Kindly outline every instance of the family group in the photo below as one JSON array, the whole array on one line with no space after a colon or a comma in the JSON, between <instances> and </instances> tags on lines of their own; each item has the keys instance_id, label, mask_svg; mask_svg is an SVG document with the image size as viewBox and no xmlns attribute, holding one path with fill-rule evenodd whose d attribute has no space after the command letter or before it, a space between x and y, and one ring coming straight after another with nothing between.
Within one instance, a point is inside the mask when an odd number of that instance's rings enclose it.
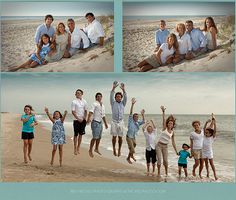
<instances>
[{"instance_id":1,"label":"family group","mask_svg":"<svg viewBox=\"0 0 236 200\"><path fill-rule=\"evenodd\" d=\"M200 128L200 121L193 121L192 124L194 130L190 135L190 146L185 143L182 146L182 150L178 151L176 146L174 129L176 125L176 118L171 114L166 120L165 112L166 108L161 105L162 117L162 130L157 138L157 130L153 120L145 121L145 109L141 111L142 120L139 119L139 114L133 112L134 106L136 102L135 98L132 98L130 111L128 121L128 129L126 135L126 140L128 145L129 151L126 161L132 165L132 161L136 161L135 156L136 138L141 125L146 141L146 151L147 175L150 175L150 163L152 163L152 175L154 176L157 161L158 176L161 176L161 165L163 160L165 175L168 176L168 144L171 142L177 156L179 156L178 164L179 176L181 176L181 171L183 167L186 178L187 176L187 158L194 157L195 161L192 171L192 175L196 177L196 170L199 166L199 177L202 178L202 171L205 163L208 178L209 176L209 162L213 171L215 179L217 180L215 168L213 161L213 152L212 148L216 133L216 121L214 115L206 122L203 129ZM79 88L75 93L76 99L72 101L71 108L72 114L74 118L73 124L74 132L74 155L80 154L80 146L82 141L82 137L85 133L85 126L91 122L92 136L89 148L89 157L94 158L94 152L101 155L99 148L103 130L103 122L107 130L108 126L105 114L105 107L102 101L102 95L100 92L96 93L95 98L96 101L92 104L91 109L88 109L88 105L86 101L83 97L83 91ZM121 149L123 141L124 129L124 110L127 103L127 95L124 83L119 83L114 81L110 94L110 101L112 113L111 128L113 152L113 156L121 156ZM63 145L66 142L65 131L63 124L67 114L66 110L63 115L59 111L55 111L52 116L49 112L48 108L45 108L45 112L53 124L51 138L51 142L53 146L51 161L52 166L57 149L59 147L59 161L61 167L62 165ZM34 136L34 128L38 123L33 112L32 106L27 105L23 108L25 113L21 118L23 125L22 131L24 162L28 164L28 158L31 162L31 156L32 144ZM115 89L120 85L121 92L115 92ZM116 146L118 142L118 152ZM191 148L191 153L187 152Z\"/></svg>"},{"instance_id":2,"label":"family group","mask_svg":"<svg viewBox=\"0 0 236 200\"><path fill-rule=\"evenodd\" d=\"M144 72L164 65L171 64L171 63L176 64L185 59L189 60L201 55L209 51L215 50L217 47L217 39L216 41L218 31L213 18L211 17L207 17L204 22L204 28L202 29L198 28L194 28L192 20L188 20L184 23L180 23L176 25L176 30L177 34L169 32L166 28L166 22L163 20L160 21L160 29L156 31L155 36L155 41L157 45L156 49L154 50L154 54L146 58L138 64L139 71Z\"/></svg>"},{"instance_id":3,"label":"family group","mask_svg":"<svg viewBox=\"0 0 236 200\"><path fill-rule=\"evenodd\" d=\"M97 45L104 46L104 37L105 35L103 27L99 21L95 17L93 13L87 13L85 16L87 20L88 24L84 29L80 29L75 25L75 21L71 18L67 20L68 29L62 21L57 24L56 30L53 28L52 23L54 19L52 15L45 15L45 22L37 28L34 39L35 38L36 52L31 54L29 60L19 66L15 66L9 69L9 71L16 71L22 68L24 69L37 67L39 65L44 65L50 62L55 62L60 60L63 58L69 58L76 54L80 50L84 50Z\"/></svg>"}]
</instances>

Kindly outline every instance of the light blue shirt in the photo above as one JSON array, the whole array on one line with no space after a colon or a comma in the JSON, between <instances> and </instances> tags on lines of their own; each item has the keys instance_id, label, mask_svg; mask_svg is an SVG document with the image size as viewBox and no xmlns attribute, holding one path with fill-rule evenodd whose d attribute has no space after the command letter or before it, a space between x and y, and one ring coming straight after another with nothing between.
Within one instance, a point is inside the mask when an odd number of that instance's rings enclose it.
<instances>
[{"instance_id":1,"label":"light blue shirt","mask_svg":"<svg viewBox=\"0 0 236 200\"><path fill-rule=\"evenodd\" d=\"M135 138L135 137L137 134L139 130L139 128L143 123L144 125L144 123L143 119L141 122L140 120L136 122L133 120L133 116L131 115L129 115L128 126L127 136L130 138Z\"/></svg>"},{"instance_id":2,"label":"light blue shirt","mask_svg":"<svg viewBox=\"0 0 236 200\"><path fill-rule=\"evenodd\" d=\"M116 101L114 97L115 93L114 91L111 91L110 96L110 102L112 110L112 120L116 122L119 122L123 120L124 116L124 108L127 102L127 96L125 92L124 92L122 101L120 103Z\"/></svg>"},{"instance_id":3,"label":"light blue shirt","mask_svg":"<svg viewBox=\"0 0 236 200\"><path fill-rule=\"evenodd\" d=\"M35 37L35 43L38 44L39 44L40 40L42 35L45 34L49 35L50 38L52 38L55 32L54 28L51 26L48 28L47 28L46 24L43 24L39 26L38 25L35 35L34 39Z\"/></svg>"},{"instance_id":4,"label":"light blue shirt","mask_svg":"<svg viewBox=\"0 0 236 200\"><path fill-rule=\"evenodd\" d=\"M36 121L35 118L35 116L30 116L29 120L27 122L23 122L22 132L26 132L29 133L34 132L34 126L31 127L30 125L34 122ZM21 116L21 119L25 119L28 118L28 115L25 114Z\"/></svg>"},{"instance_id":5,"label":"light blue shirt","mask_svg":"<svg viewBox=\"0 0 236 200\"><path fill-rule=\"evenodd\" d=\"M167 29L162 30L160 29L156 31L155 34L155 41L157 45L163 45L161 44L168 42L166 41L168 36L170 33Z\"/></svg>"},{"instance_id":6,"label":"light blue shirt","mask_svg":"<svg viewBox=\"0 0 236 200\"><path fill-rule=\"evenodd\" d=\"M203 33L199 29L195 29L195 28L190 32L191 33L187 32L190 36L191 43L192 47L192 50L195 51L201 47L205 48L207 43L207 41Z\"/></svg>"}]
</instances>

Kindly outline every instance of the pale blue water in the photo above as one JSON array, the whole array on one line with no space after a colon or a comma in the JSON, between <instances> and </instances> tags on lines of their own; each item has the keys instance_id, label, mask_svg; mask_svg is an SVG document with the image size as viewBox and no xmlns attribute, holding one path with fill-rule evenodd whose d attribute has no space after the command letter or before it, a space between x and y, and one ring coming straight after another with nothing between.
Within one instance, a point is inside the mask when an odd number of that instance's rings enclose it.
<instances>
[{"instance_id":1,"label":"pale blue water","mask_svg":"<svg viewBox=\"0 0 236 200\"><path fill-rule=\"evenodd\" d=\"M234 182L235 176L235 117L232 115L220 115L216 116L217 122L217 136L213 146L215 167L218 175L223 182ZM191 125L192 121L197 120L201 122L203 127L205 121L210 117L205 115L175 115L177 121L177 125L175 129L175 137L176 141L177 149L180 150L183 143L189 144L189 136L193 129ZM137 162L143 164L145 170L145 139L141 130L136 138L137 144L135 157L137 158ZM101 142L101 146L106 149L112 153L112 148L110 130L110 124L107 130L104 129ZM146 115L146 120L152 119L156 125L158 132L158 136L160 135L160 131L162 128L162 121L161 115ZM178 158L175 154L171 144L169 146L169 163L170 167L177 169L177 162ZM73 120L72 115L68 115L65 122L65 129L68 136L73 136L72 121ZM86 134L83 138L83 143L89 147L89 143L92 137L90 125L86 126ZM38 120L42 122L45 127L50 130L52 125L45 115L39 115ZM128 152L128 148L124 137L124 142L122 148L122 155L127 156ZM193 163L193 159L189 159L189 172L192 167ZM108 122L112 121L111 120L111 115L107 114L106 117ZM127 126L128 116L129 115L125 115L125 126Z\"/></svg>"}]
</instances>

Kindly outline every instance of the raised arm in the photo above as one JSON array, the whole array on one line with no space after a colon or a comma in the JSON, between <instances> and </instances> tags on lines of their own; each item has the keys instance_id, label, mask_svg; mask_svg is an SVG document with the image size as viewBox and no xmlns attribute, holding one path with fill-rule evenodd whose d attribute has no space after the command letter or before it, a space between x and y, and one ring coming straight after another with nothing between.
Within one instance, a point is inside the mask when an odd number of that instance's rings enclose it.
<instances>
[{"instance_id":1,"label":"raised arm","mask_svg":"<svg viewBox=\"0 0 236 200\"><path fill-rule=\"evenodd\" d=\"M212 114L212 120L214 128L213 137L214 139L216 135L216 120L213 113Z\"/></svg>"},{"instance_id":2,"label":"raised arm","mask_svg":"<svg viewBox=\"0 0 236 200\"><path fill-rule=\"evenodd\" d=\"M142 128L143 132L144 132L146 128L150 123L148 120Z\"/></svg>"},{"instance_id":3,"label":"raised arm","mask_svg":"<svg viewBox=\"0 0 236 200\"><path fill-rule=\"evenodd\" d=\"M145 110L143 108L141 111L142 120L142 124L145 123Z\"/></svg>"},{"instance_id":4,"label":"raised arm","mask_svg":"<svg viewBox=\"0 0 236 200\"><path fill-rule=\"evenodd\" d=\"M45 111L48 117L52 122L53 124L55 121L51 115L50 116L49 111L47 107L45 107Z\"/></svg>"},{"instance_id":5,"label":"raised arm","mask_svg":"<svg viewBox=\"0 0 236 200\"><path fill-rule=\"evenodd\" d=\"M120 85L121 90L122 88L123 94L123 100L122 100L124 107L126 105L127 101L127 95L125 89L125 85L126 84L122 83Z\"/></svg>"},{"instance_id":6,"label":"raised arm","mask_svg":"<svg viewBox=\"0 0 236 200\"><path fill-rule=\"evenodd\" d=\"M114 97L115 93L115 89L118 85L118 83L119 82L115 81L113 83L112 89L110 93L110 104L112 105L113 104L115 100Z\"/></svg>"},{"instance_id":7,"label":"raised arm","mask_svg":"<svg viewBox=\"0 0 236 200\"><path fill-rule=\"evenodd\" d=\"M211 121L209 118L205 123L203 130L204 130L204 135L205 135L207 124L211 122ZM212 124L213 123L211 123L211 124ZM211 128L211 125L210 126Z\"/></svg>"},{"instance_id":8,"label":"raised arm","mask_svg":"<svg viewBox=\"0 0 236 200\"><path fill-rule=\"evenodd\" d=\"M160 107L162 111L162 126L163 126L162 130L164 131L166 128L166 123L165 116L165 112L166 108L163 106Z\"/></svg>"},{"instance_id":9,"label":"raised arm","mask_svg":"<svg viewBox=\"0 0 236 200\"><path fill-rule=\"evenodd\" d=\"M136 99L134 98L132 98L131 102L130 115L134 114L133 113L133 109L135 102L136 104Z\"/></svg>"},{"instance_id":10,"label":"raised arm","mask_svg":"<svg viewBox=\"0 0 236 200\"><path fill-rule=\"evenodd\" d=\"M63 123L67 114L67 110L65 110L63 115L61 119L62 124Z\"/></svg>"},{"instance_id":11,"label":"raised arm","mask_svg":"<svg viewBox=\"0 0 236 200\"><path fill-rule=\"evenodd\" d=\"M153 121L154 120L150 120L151 123L154 129L156 129L156 127Z\"/></svg>"}]
</instances>

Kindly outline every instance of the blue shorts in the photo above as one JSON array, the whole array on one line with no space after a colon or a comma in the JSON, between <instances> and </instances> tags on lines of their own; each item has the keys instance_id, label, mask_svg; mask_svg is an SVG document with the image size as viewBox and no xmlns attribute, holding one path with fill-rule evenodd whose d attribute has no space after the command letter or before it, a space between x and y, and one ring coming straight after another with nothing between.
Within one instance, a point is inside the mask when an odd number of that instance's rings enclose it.
<instances>
[{"instance_id":1,"label":"blue shorts","mask_svg":"<svg viewBox=\"0 0 236 200\"><path fill-rule=\"evenodd\" d=\"M91 122L91 127L92 131L93 139L101 139L102 134L103 126L102 122L98 122L94 120Z\"/></svg>"}]
</instances>

